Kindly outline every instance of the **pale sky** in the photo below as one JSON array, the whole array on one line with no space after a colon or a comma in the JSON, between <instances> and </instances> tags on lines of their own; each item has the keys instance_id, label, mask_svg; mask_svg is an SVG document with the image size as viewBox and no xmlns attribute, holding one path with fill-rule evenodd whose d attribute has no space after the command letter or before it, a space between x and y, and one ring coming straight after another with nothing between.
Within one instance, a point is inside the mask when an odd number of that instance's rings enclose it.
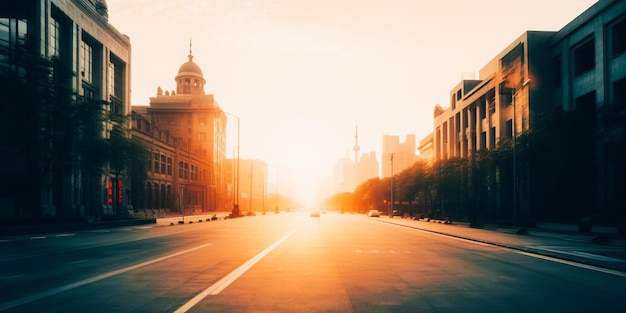
<instances>
[{"instance_id":1,"label":"pale sky","mask_svg":"<svg viewBox=\"0 0 626 313\"><path fill-rule=\"evenodd\" d=\"M109 22L121 32L130 36L132 47L132 105L147 105L159 86L166 90L175 90L174 78L180 66L186 61L192 39L194 60L202 69L206 81L205 92L213 95L223 110L241 118L241 159L263 159L268 165L271 184L279 177L277 192L299 197L301 201L312 202L318 183L326 176L330 176L339 159L346 156L353 158L352 148L357 124L361 153L375 152L381 163L383 135L398 135L403 142L407 134L415 134L418 141L433 131L433 109L436 104L448 107L449 91L464 77L478 76L479 70L526 30L557 31L593 4L597 0L537 0L519 1L497 0L223 0L108 0ZM237 143L236 119L229 121L227 144L231 159ZM294 181L284 187L283 176L290 176Z\"/></svg>"}]
</instances>

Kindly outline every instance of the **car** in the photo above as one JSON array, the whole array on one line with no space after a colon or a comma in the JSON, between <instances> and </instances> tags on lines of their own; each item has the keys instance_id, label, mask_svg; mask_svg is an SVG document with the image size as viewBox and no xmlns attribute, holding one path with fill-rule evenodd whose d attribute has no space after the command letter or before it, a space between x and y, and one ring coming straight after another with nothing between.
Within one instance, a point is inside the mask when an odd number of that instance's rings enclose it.
<instances>
[{"instance_id":1,"label":"car","mask_svg":"<svg viewBox=\"0 0 626 313\"><path fill-rule=\"evenodd\" d=\"M310 217L320 217L320 212L318 211L311 211L310 213Z\"/></svg>"},{"instance_id":2,"label":"car","mask_svg":"<svg viewBox=\"0 0 626 313\"><path fill-rule=\"evenodd\" d=\"M370 217L380 217L380 212L377 210L369 210L367 214L369 218Z\"/></svg>"}]
</instances>

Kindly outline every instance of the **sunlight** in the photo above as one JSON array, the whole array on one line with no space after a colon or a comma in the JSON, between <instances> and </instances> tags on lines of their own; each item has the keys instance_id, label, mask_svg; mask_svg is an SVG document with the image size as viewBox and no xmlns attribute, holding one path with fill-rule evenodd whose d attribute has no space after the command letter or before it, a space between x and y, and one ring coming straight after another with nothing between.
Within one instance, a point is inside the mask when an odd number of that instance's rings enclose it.
<instances>
[{"instance_id":1,"label":"sunlight","mask_svg":"<svg viewBox=\"0 0 626 313\"><path fill-rule=\"evenodd\" d=\"M324 136L311 128L300 125L289 128L293 131L285 133L279 138L275 138L275 147L279 163L277 165L280 173L279 184L281 192L304 204L311 205L314 199L318 185L324 177L330 174L331 166L329 166L328 151L317 148L324 145L328 146L330 142L324 142ZM284 183L288 183L288 187L280 187Z\"/></svg>"}]
</instances>

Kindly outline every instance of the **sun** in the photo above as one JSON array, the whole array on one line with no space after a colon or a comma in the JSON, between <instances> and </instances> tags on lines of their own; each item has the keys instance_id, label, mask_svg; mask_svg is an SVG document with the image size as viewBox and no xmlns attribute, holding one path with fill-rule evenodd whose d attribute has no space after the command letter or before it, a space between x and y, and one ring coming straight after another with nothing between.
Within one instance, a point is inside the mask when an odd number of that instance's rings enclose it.
<instances>
[{"instance_id":1,"label":"sun","mask_svg":"<svg viewBox=\"0 0 626 313\"><path fill-rule=\"evenodd\" d=\"M280 152L277 166L282 174L282 184L279 181L279 186L287 182L290 195L300 201L307 203L312 203L316 195L319 184L328 176L332 173L332 166L329 162L328 150L320 149L320 147L328 146L329 143L324 141L324 137L311 131L308 132L301 129L299 131L286 134L279 140Z\"/></svg>"}]
</instances>

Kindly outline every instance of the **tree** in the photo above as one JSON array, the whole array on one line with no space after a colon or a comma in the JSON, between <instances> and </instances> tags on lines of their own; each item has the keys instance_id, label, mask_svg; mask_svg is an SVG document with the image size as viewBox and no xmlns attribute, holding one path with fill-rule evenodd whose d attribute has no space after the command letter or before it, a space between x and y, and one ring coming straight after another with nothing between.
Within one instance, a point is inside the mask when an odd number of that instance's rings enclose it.
<instances>
[{"instance_id":1,"label":"tree","mask_svg":"<svg viewBox=\"0 0 626 313\"><path fill-rule=\"evenodd\" d=\"M82 213L77 204L85 206L88 215L97 215L90 208L101 207L102 174L111 168L116 178L132 170L137 177L145 179L146 170L147 150L131 138L125 117L109 115L106 101L81 97L72 87L73 73L70 66L57 58L48 59L41 56L27 42L10 48L0 46L0 57L8 66L0 67L0 143L0 153L15 161L17 169L11 172L9 191L16 200L16 217L42 217L48 215L55 215L63 217L79 217Z\"/></svg>"}]
</instances>

